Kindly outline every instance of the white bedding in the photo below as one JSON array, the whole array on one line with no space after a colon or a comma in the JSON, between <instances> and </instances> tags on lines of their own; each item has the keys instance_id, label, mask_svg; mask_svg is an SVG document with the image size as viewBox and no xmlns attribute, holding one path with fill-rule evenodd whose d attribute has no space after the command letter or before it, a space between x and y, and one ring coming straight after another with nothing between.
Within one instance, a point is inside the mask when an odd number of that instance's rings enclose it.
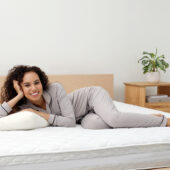
<instances>
[{"instance_id":1,"label":"white bedding","mask_svg":"<svg viewBox=\"0 0 170 170\"><path fill-rule=\"evenodd\" d=\"M144 160L147 167L157 167L166 166L170 165L170 143L170 127L138 128L124 128L116 129L94 130L83 129L80 125L75 128L48 127L34 130L22 131L0 131L0 169L5 166L30 164L55 162L58 161L83 160L91 158L92 159L105 159L105 157L109 158L113 157L112 164L117 158L117 165L115 161L115 164L118 169L123 169L124 166L128 168L128 165L132 164L132 160L138 161L138 156L143 156L141 161L141 169L144 164ZM162 112L144 108L126 104L118 102L115 102L116 107L121 111L128 112L135 112L148 114L155 113L162 113L169 117L170 117L170 114ZM162 153L165 157L165 162L153 165L154 161L158 160L158 158ZM118 165L118 161L119 157L122 157L122 160L127 161L129 157L129 161L127 166L127 164ZM145 162L149 159L153 159L149 161L153 164L150 164ZM137 166L134 161L132 167ZM152 157L148 156L153 152ZM95 166L100 165L99 161ZM103 164L107 162L108 161L104 161ZM134 158L131 160L130 157ZM89 162L90 164L90 160L85 163Z\"/></svg>"}]
</instances>

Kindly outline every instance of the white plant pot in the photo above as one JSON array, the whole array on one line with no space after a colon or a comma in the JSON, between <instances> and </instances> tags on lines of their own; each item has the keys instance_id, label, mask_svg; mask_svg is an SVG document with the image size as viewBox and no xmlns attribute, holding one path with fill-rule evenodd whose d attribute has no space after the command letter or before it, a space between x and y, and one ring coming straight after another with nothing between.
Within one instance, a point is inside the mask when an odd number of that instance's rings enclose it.
<instances>
[{"instance_id":1,"label":"white plant pot","mask_svg":"<svg viewBox=\"0 0 170 170\"><path fill-rule=\"evenodd\" d=\"M160 72L150 72L146 74L147 83L148 82L156 83L160 81Z\"/></svg>"}]
</instances>

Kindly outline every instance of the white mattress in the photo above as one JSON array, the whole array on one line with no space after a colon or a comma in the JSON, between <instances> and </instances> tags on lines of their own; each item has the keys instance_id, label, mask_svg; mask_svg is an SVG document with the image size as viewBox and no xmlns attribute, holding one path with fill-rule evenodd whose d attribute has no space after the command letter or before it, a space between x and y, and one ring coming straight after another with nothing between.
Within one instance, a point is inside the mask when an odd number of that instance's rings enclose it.
<instances>
[{"instance_id":1,"label":"white mattress","mask_svg":"<svg viewBox=\"0 0 170 170\"><path fill-rule=\"evenodd\" d=\"M116 129L94 130L83 129L80 125L75 128L50 127L26 131L0 131L0 169L24 169L28 168L29 169L33 167L37 169L40 165L49 170L52 169L92 169L107 169L128 169L156 167L165 167L170 166L170 127L138 128L124 128ZM148 114L153 113L163 113L163 112L153 110L117 102L115 102L116 107L121 111L128 112L135 112ZM168 118L170 114L164 113Z\"/></svg>"}]
</instances>

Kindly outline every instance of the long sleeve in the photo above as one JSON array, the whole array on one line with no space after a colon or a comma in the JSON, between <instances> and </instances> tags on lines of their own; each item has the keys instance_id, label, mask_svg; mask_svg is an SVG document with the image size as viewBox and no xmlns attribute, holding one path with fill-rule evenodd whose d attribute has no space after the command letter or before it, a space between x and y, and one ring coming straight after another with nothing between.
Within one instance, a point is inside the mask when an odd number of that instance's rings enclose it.
<instances>
[{"instance_id":1,"label":"long sleeve","mask_svg":"<svg viewBox=\"0 0 170 170\"><path fill-rule=\"evenodd\" d=\"M9 114L12 110L12 109L6 102L2 102L4 103L0 104L0 118L8 115L8 112Z\"/></svg>"},{"instance_id":2,"label":"long sleeve","mask_svg":"<svg viewBox=\"0 0 170 170\"><path fill-rule=\"evenodd\" d=\"M54 126L73 127L76 125L75 116L72 104L69 98L62 85L58 83L53 84L56 86L56 91L55 89L56 94L52 94L55 95L53 99L54 100L58 103L61 114L61 116L59 115L54 114L50 114L50 116L48 120L49 123Z\"/></svg>"}]
</instances>

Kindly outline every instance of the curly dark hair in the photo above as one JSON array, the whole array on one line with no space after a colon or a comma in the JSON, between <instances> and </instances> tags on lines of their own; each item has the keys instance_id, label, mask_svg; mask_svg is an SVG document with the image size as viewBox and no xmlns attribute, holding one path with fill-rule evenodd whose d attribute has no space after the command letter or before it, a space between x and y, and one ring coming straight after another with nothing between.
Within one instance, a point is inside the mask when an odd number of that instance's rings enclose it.
<instances>
[{"instance_id":1,"label":"curly dark hair","mask_svg":"<svg viewBox=\"0 0 170 170\"><path fill-rule=\"evenodd\" d=\"M15 97L17 94L13 86L13 80L16 80L21 84L23 80L24 74L28 72L35 72L39 77L42 84L43 90L46 90L49 82L46 73L40 69L41 68L34 66L22 65L18 65L16 66L15 66L11 69L9 71L6 79L2 88L1 89L1 102L8 101ZM20 110L19 107L21 105L25 103L26 103L26 99L24 96L13 108L13 109L12 113L17 111Z\"/></svg>"}]
</instances>

